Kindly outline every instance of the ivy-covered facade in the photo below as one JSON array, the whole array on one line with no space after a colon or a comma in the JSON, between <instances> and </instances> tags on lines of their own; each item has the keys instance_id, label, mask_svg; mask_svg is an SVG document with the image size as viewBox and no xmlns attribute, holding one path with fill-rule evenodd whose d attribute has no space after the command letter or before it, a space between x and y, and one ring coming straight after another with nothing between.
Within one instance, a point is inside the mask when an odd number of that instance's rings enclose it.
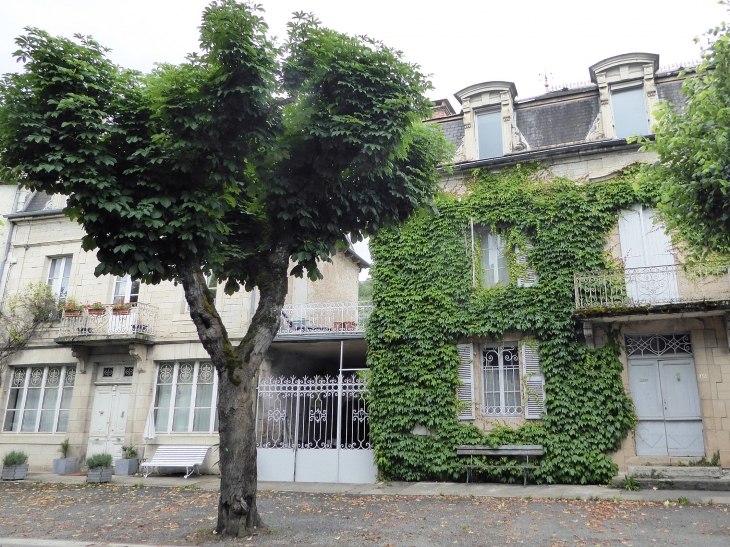
<instances>
[{"instance_id":1,"label":"ivy-covered facade","mask_svg":"<svg viewBox=\"0 0 730 547\"><path fill-rule=\"evenodd\" d=\"M540 483L605 483L632 465L692 460L718 453L721 465L730 468L730 361L727 326L730 299L727 266L682 265L681 244L673 243L653 213L659 190L638 180L638 165L655 159L626 137L651 134L653 104L660 99L682 106L679 71L660 71L657 54L627 54L603 60L590 68L592 84L576 89L560 89L535 98L518 100L514 83L486 81L456 93L463 110L457 115L445 101L437 101L431 123L438 123L457 148L453 168L444 173L443 190L431 207L371 242L374 310L367 332L371 400L370 423L379 471L384 478L405 480L464 479L465 471L455 452L458 445L540 444L546 452L533 478ZM516 480L522 471L496 470L479 474L480 480Z\"/></svg>"}]
</instances>

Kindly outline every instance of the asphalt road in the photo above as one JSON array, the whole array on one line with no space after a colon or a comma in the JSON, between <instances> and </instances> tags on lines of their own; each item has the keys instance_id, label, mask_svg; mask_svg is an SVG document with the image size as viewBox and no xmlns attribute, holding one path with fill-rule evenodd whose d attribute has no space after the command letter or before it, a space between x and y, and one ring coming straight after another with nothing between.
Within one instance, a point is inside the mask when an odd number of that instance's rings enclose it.
<instances>
[{"instance_id":1,"label":"asphalt road","mask_svg":"<svg viewBox=\"0 0 730 547\"><path fill-rule=\"evenodd\" d=\"M668 502L550 500L444 496L365 496L262 491L259 495L259 507L268 528L257 535L223 542L213 534L218 493L190 488L172 488L69 485L22 483L0 483L0 537L31 538L39 542L28 545L47 547L51 540L66 540L174 545L327 546L391 546L396 547L461 545L487 547L522 545L555 547L570 546L653 546L670 545L716 547L730 546L730 511L727 505L688 504Z\"/></svg>"}]
</instances>

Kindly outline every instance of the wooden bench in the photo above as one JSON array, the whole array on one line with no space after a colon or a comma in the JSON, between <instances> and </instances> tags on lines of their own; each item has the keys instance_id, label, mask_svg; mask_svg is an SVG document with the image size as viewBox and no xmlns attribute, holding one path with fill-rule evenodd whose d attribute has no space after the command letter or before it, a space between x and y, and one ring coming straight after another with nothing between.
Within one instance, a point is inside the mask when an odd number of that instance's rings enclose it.
<instances>
[{"instance_id":1,"label":"wooden bench","mask_svg":"<svg viewBox=\"0 0 730 547\"><path fill-rule=\"evenodd\" d=\"M154 455L151 460L143 462L140 467L144 469L144 477L146 478L154 468L157 468L158 475L162 467L171 468L186 468L185 480L195 471L200 474L199 467L203 462L210 447L208 446L168 446L164 445L158 447Z\"/></svg>"},{"instance_id":2,"label":"wooden bench","mask_svg":"<svg viewBox=\"0 0 730 547\"><path fill-rule=\"evenodd\" d=\"M530 465L529 457L543 456L543 449L542 445L505 445L494 448L488 446L478 445L462 445L457 448L457 456L469 456L470 460L467 466L467 483L469 482L472 469L509 469L522 468L524 476L524 486L528 485L527 484L529 469L535 469L539 466ZM525 457L526 461L523 465L512 466L498 465L491 465L473 462L474 456L519 457Z\"/></svg>"}]
</instances>

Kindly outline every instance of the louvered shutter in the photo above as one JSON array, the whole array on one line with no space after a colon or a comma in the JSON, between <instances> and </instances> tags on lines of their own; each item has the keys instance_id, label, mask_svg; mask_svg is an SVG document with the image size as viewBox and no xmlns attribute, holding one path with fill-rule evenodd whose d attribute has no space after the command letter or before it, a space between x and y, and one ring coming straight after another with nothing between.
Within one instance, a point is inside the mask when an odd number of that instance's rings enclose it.
<instances>
[{"instance_id":1,"label":"louvered shutter","mask_svg":"<svg viewBox=\"0 0 730 547\"><path fill-rule=\"evenodd\" d=\"M517 279L517 285L520 287L529 287L537 283L537 277L533 269L529 266L527 266L524 271L523 275ZM516 249L517 259L517 265L528 265L528 258L526 253L520 252L520 249ZM526 248L528 251L532 249L532 245L527 244Z\"/></svg>"},{"instance_id":2,"label":"louvered shutter","mask_svg":"<svg viewBox=\"0 0 730 547\"><path fill-rule=\"evenodd\" d=\"M472 344L457 344L457 348L460 361L458 373L461 384L458 389L458 400L463 403L469 405L463 409L459 416L460 420L470 420L475 418L474 391L473 356L473 348Z\"/></svg>"},{"instance_id":3,"label":"louvered shutter","mask_svg":"<svg viewBox=\"0 0 730 547\"><path fill-rule=\"evenodd\" d=\"M539 352L538 347L524 343L522 348L523 376L525 380L525 419L541 419L541 415L545 412L544 403L544 377L541 370L539 358Z\"/></svg>"}]
</instances>

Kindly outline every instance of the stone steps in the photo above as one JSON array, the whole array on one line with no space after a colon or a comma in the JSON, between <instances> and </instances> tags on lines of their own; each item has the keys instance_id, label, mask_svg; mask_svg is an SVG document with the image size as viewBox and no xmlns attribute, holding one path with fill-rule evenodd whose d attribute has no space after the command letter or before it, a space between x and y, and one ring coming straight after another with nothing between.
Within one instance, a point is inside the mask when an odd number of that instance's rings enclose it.
<instances>
[{"instance_id":1,"label":"stone steps","mask_svg":"<svg viewBox=\"0 0 730 547\"><path fill-rule=\"evenodd\" d=\"M690 490L713 491L730 491L730 474L725 474L720 467L663 466L629 466L625 476L619 475L612 480L612 486L616 488L623 488L625 484L625 477L632 477L642 490L652 489L661 490Z\"/></svg>"}]
</instances>

